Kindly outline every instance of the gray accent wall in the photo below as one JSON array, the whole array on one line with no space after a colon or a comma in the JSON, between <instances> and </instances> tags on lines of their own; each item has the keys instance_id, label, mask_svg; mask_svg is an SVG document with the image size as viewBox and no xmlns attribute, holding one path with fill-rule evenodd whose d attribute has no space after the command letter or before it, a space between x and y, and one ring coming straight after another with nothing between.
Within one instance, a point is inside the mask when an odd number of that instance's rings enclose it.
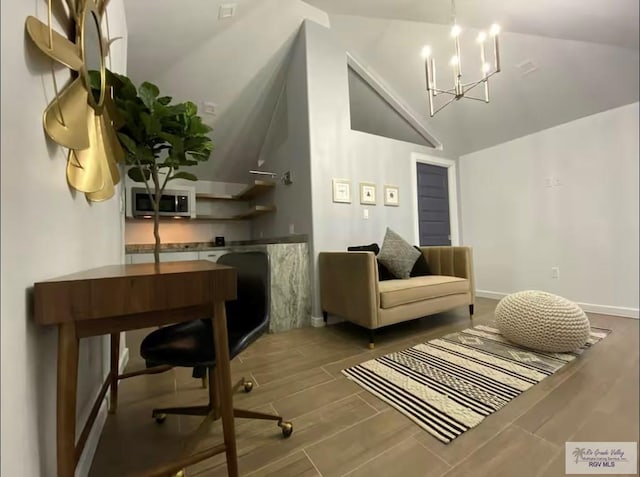
<instances>
[{"instance_id":1,"label":"gray accent wall","mask_svg":"<svg viewBox=\"0 0 640 477\"><path fill-rule=\"evenodd\" d=\"M252 223L252 238L277 237L293 234L312 234L311 199L311 182L310 161L308 91L306 61L306 39L301 27L293 46L283 88L270 122L270 126L260 154L254 168L275 173L280 176L287 171L291 172L293 184L285 185L279 180L274 190L266 196L259 199L259 203L276 205L277 212L255 219Z\"/></svg>"},{"instance_id":2,"label":"gray accent wall","mask_svg":"<svg viewBox=\"0 0 640 477\"><path fill-rule=\"evenodd\" d=\"M348 67L349 100L351 129L390 138L430 147L435 147L399 114L396 109L377 93L368 82L352 68Z\"/></svg>"}]
</instances>

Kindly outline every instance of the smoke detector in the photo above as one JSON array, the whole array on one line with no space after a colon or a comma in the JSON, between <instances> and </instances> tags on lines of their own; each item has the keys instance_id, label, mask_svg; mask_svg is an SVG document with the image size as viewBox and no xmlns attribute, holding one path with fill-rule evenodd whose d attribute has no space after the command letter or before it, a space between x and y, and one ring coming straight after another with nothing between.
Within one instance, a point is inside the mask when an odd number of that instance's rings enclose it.
<instances>
[{"instance_id":1,"label":"smoke detector","mask_svg":"<svg viewBox=\"0 0 640 477\"><path fill-rule=\"evenodd\" d=\"M538 66L531 60L527 59L516 65L516 68L518 68L522 77L530 74L537 70Z\"/></svg>"},{"instance_id":2,"label":"smoke detector","mask_svg":"<svg viewBox=\"0 0 640 477\"><path fill-rule=\"evenodd\" d=\"M236 5L235 3L233 4L224 4L220 5L219 10L218 19L220 20L232 18L235 14Z\"/></svg>"}]
</instances>

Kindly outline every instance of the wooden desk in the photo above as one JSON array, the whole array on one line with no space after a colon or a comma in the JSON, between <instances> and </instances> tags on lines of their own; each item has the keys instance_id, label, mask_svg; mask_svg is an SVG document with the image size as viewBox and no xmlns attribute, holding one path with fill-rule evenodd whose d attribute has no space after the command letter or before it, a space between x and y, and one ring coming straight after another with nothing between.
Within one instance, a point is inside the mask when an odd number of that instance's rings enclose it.
<instances>
[{"instance_id":1,"label":"wooden desk","mask_svg":"<svg viewBox=\"0 0 640 477\"><path fill-rule=\"evenodd\" d=\"M73 477L76 466L107 390L111 387L112 405L110 411L114 412L117 405L117 393L120 332L212 316L218 373L220 377L220 408L223 425L224 443L199 454L197 461L225 451L229 475L234 477L238 475L230 373L225 301L236 299L236 269L206 261L185 261L153 264L117 265L98 268L34 284L34 310L36 322L43 325L57 325L59 330L57 377L57 477ZM79 338L111 334L111 364L110 371L92 410L76 444L76 411ZM173 466L157 468L144 474L150 476L165 476L195 462L193 456L183 458Z\"/></svg>"}]
</instances>

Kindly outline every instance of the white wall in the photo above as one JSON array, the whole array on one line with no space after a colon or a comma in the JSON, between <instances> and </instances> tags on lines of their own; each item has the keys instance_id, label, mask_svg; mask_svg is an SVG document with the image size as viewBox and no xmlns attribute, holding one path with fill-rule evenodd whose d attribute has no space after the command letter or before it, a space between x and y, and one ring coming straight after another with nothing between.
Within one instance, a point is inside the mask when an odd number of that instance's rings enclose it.
<instances>
[{"instance_id":1,"label":"white wall","mask_svg":"<svg viewBox=\"0 0 640 477\"><path fill-rule=\"evenodd\" d=\"M317 279L317 254L322 251L345 250L348 246L374 243L382 244L386 227L392 228L411 243L414 235L414 222L411 192L412 153L433 154L433 149L350 129L349 100L346 51L331 30L307 20L304 25L307 45L307 66L310 122L313 236L313 261L312 278ZM350 204L332 202L332 178L348 179L352 181L352 200ZM377 184L377 202L375 206L364 206L359 203L359 182L372 182ZM384 206L382 194L384 184L398 185L400 207ZM315 287L312 316L320 317L319 290ZM365 207L369 210L369 219L363 219L363 211Z\"/></svg>"},{"instance_id":2,"label":"white wall","mask_svg":"<svg viewBox=\"0 0 640 477\"><path fill-rule=\"evenodd\" d=\"M471 154L460 157L461 205L464 243L473 246L477 289L499 295L525 289L541 289L584 304L587 310L638 317L639 264L638 209L639 200L638 169L639 113L638 102L574 121ZM560 267L560 279L551 279L551 267Z\"/></svg>"},{"instance_id":3,"label":"white wall","mask_svg":"<svg viewBox=\"0 0 640 477\"><path fill-rule=\"evenodd\" d=\"M38 477L55 475L55 413L57 330L53 327L39 327L32 321L30 289L35 282L97 266L123 262L123 222L117 197L103 203L88 203L83 195L69 189L65 178L66 155L64 150L45 138L42 125L43 110L53 97L50 62L25 36L24 21L29 14L46 21L46 2L26 2L19 0L2 0L1 115L2 142L1 147L1 316L0 325L1 347L1 475L6 476ZM79 422L83 423L107 369L103 360L104 342L102 338L82 340L80 352L78 410ZM110 35L125 37L114 44L112 69L124 73L127 34L122 0L109 3ZM56 65L58 84L64 84L70 76L67 69Z\"/></svg>"}]
</instances>

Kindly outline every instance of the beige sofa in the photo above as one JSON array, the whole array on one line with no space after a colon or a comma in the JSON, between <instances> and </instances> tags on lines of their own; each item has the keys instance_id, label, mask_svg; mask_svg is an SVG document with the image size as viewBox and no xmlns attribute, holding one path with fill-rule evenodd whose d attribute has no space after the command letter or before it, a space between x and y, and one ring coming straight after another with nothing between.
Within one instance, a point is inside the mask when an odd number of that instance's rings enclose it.
<instances>
[{"instance_id":1,"label":"beige sofa","mask_svg":"<svg viewBox=\"0 0 640 477\"><path fill-rule=\"evenodd\" d=\"M468 247L442 246L421 248L433 275L391 280L379 281L376 259L373 252L320 252L319 257L319 269L321 304L325 323L329 314L336 315L370 330L370 348L374 347L374 330L389 325L441 312L463 305L468 305L472 316L475 298L472 261L472 249Z\"/></svg>"}]
</instances>

